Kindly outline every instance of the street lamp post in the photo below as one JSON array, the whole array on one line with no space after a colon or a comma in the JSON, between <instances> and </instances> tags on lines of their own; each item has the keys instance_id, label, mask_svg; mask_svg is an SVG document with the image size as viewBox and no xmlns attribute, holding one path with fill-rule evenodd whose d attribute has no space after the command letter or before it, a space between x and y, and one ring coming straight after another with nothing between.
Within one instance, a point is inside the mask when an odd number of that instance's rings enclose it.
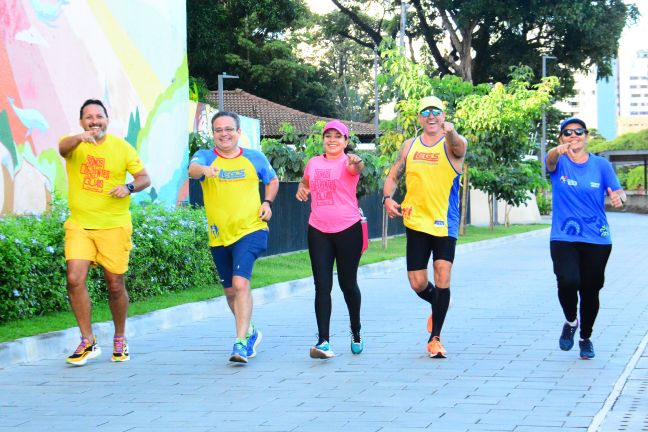
<instances>
[{"instance_id":1,"label":"street lamp post","mask_svg":"<svg viewBox=\"0 0 648 432\"><path fill-rule=\"evenodd\" d=\"M542 112L541 137L541 150L540 159L542 170L542 179L544 180L546 177L546 166L545 162L546 154L546 111L544 108ZM558 59L554 56L544 55L542 57L542 78L546 78L546 63L547 59Z\"/></svg>"},{"instance_id":2,"label":"street lamp post","mask_svg":"<svg viewBox=\"0 0 648 432\"><path fill-rule=\"evenodd\" d=\"M224 73L218 75L218 86L219 104L219 108L218 106L219 111L223 111L224 107L223 79L237 79L240 77L237 75L229 75L225 72L222 72Z\"/></svg>"}]
</instances>

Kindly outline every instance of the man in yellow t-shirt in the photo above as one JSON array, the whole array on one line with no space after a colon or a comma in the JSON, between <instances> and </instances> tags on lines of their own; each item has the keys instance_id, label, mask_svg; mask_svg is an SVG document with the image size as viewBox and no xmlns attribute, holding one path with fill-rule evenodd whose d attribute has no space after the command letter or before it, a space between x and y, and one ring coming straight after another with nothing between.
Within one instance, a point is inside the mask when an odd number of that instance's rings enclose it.
<instances>
[{"instance_id":1,"label":"man in yellow t-shirt","mask_svg":"<svg viewBox=\"0 0 648 432\"><path fill-rule=\"evenodd\" d=\"M249 358L256 356L256 349L262 338L262 333L251 324L253 304L250 288L250 280L255 260L267 249L268 233L267 223L272 215L271 206L278 192L279 184L275 172L264 155L259 151L239 147L238 143L241 132L240 119L236 113L222 111L215 114L212 119L212 127L214 138L214 149L199 150L192 156L188 172L190 177L201 181L209 231L209 246L222 283L228 304L234 316L237 336L229 359L234 362L247 363ZM260 200L259 181L265 185L264 202Z\"/></svg>"},{"instance_id":2,"label":"man in yellow t-shirt","mask_svg":"<svg viewBox=\"0 0 648 432\"><path fill-rule=\"evenodd\" d=\"M84 102L80 110L80 125L83 130L80 134L62 137L59 142L59 153L65 158L68 180L70 216L65 223L65 253L67 265L67 285L69 300L81 333L81 342L75 352L65 359L69 364L81 366L102 353L93 334L91 322L91 304L86 285L87 274L91 264L102 265L109 295L109 302L115 329L113 343L112 361L121 362L130 360L125 334L125 329L129 300L125 285L124 275L128 269L129 252L132 247L131 240L132 228L129 207L131 194L147 188L150 184L150 179L134 148L123 139L106 133L109 121L106 109L100 100L89 99ZM126 183L126 172L133 176L133 182Z\"/></svg>"},{"instance_id":3,"label":"man in yellow t-shirt","mask_svg":"<svg viewBox=\"0 0 648 432\"><path fill-rule=\"evenodd\" d=\"M445 358L446 351L440 340L440 334L450 302L450 278L458 233L459 217L459 190L462 167L467 147L467 140L457 133L452 123L446 121L443 102L433 95L420 99L418 106L418 119L422 129L422 135L407 140L402 144L399 155L384 184L383 204L389 217L403 217L407 237L406 256L409 284L418 296L431 305L432 313L428 318L427 329L430 334L427 345L429 356L435 358ZM392 198L398 183L404 174L406 178L406 195L401 205ZM429 281L427 268L431 254L433 258L434 285Z\"/></svg>"}]
</instances>

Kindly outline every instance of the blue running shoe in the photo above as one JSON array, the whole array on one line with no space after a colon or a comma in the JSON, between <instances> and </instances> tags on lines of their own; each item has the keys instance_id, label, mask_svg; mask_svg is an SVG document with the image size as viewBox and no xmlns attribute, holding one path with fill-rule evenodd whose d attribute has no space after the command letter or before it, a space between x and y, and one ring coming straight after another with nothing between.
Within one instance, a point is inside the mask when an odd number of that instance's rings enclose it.
<instances>
[{"instance_id":1,"label":"blue running shoe","mask_svg":"<svg viewBox=\"0 0 648 432\"><path fill-rule=\"evenodd\" d=\"M229 361L233 362L242 363L247 363L248 361L247 353L248 351L247 347L241 341L237 341L234 345Z\"/></svg>"},{"instance_id":2,"label":"blue running shoe","mask_svg":"<svg viewBox=\"0 0 648 432\"><path fill-rule=\"evenodd\" d=\"M578 325L572 327L569 323L565 323L563 327L559 342L560 350L567 351L571 350L574 344L574 336L577 329Z\"/></svg>"},{"instance_id":3,"label":"blue running shoe","mask_svg":"<svg viewBox=\"0 0 648 432\"><path fill-rule=\"evenodd\" d=\"M580 353L581 360L582 359L591 359L595 357L595 355L593 345L590 339L588 339L590 338L579 341Z\"/></svg>"},{"instance_id":4,"label":"blue running shoe","mask_svg":"<svg viewBox=\"0 0 648 432\"><path fill-rule=\"evenodd\" d=\"M262 340L263 336L261 332L256 329L256 327L252 326L253 330L252 334L249 335L247 339L247 358L254 358L257 354L256 348Z\"/></svg>"},{"instance_id":5,"label":"blue running shoe","mask_svg":"<svg viewBox=\"0 0 648 432\"><path fill-rule=\"evenodd\" d=\"M362 352L364 348L364 342L361 337L360 332L358 332L355 335L352 331L351 345L351 349L352 353L357 355L358 354L362 353Z\"/></svg>"},{"instance_id":6,"label":"blue running shoe","mask_svg":"<svg viewBox=\"0 0 648 432\"><path fill-rule=\"evenodd\" d=\"M328 341L325 341L315 346L310 348L310 358L325 359L331 358L335 356L334 352L332 350Z\"/></svg>"}]
</instances>

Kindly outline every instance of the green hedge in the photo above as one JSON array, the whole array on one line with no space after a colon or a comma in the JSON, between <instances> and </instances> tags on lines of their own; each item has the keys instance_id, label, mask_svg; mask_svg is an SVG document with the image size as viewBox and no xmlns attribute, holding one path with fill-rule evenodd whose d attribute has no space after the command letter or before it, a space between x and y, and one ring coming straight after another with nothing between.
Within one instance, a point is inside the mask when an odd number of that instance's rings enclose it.
<instances>
[{"instance_id":1,"label":"green hedge","mask_svg":"<svg viewBox=\"0 0 648 432\"><path fill-rule=\"evenodd\" d=\"M0 219L0 323L37 316L50 312L68 310L66 286L66 268L64 254L64 235L63 224L68 215L65 204L55 202L51 210L39 216L8 216ZM183 208L169 209L155 205L135 206L131 209L133 222L133 247L126 283L131 300L135 301L162 293L184 290L193 287L220 284L207 245L206 220L202 209ZM92 267L88 279L88 289L93 302L106 301L107 295L101 269Z\"/></svg>"}]
</instances>

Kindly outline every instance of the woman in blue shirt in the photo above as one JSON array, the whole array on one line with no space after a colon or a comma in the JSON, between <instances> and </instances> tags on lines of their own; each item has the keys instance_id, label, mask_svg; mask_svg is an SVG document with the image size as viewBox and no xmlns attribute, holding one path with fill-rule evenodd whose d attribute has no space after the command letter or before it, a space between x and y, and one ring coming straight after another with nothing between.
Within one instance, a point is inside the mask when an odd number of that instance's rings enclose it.
<instances>
[{"instance_id":1,"label":"woman in blue shirt","mask_svg":"<svg viewBox=\"0 0 648 432\"><path fill-rule=\"evenodd\" d=\"M588 130L583 120L573 117L560 122L559 145L548 152L546 162L552 185L552 224L550 240L550 251L558 287L558 295L566 320L559 341L560 348L566 352L574 346L574 335L580 323L580 357L588 360L596 355L590 338L599 307L599 292L604 283L604 272L612 247L611 236L604 207L605 193L609 195L613 207L621 208L626 197L612 166L609 161L587 151ZM577 316L579 296L580 300L580 322Z\"/></svg>"}]
</instances>

